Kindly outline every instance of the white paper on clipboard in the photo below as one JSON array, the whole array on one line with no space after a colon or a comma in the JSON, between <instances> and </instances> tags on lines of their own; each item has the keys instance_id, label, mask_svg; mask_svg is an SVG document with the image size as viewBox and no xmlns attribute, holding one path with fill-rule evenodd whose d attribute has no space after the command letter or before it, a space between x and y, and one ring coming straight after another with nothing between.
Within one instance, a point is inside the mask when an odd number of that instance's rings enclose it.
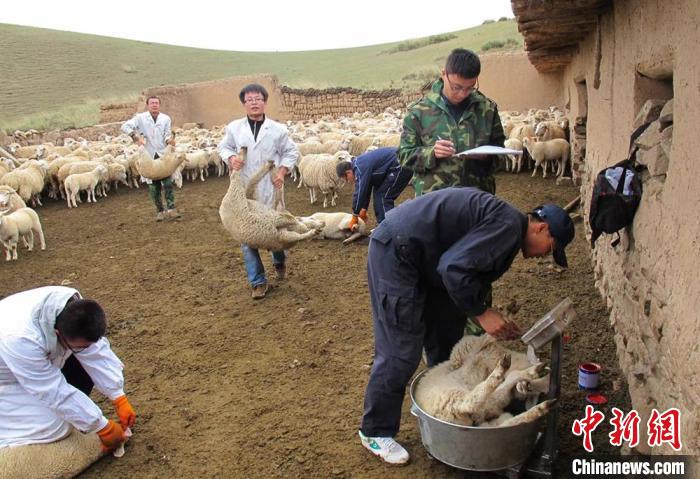
<instances>
[{"instance_id":1,"label":"white paper on clipboard","mask_svg":"<svg viewBox=\"0 0 700 479\"><path fill-rule=\"evenodd\" d=\"M463 157L486 155L521 155L524 153L522 151L495 146L489 145L484 145L475 148L458 153L454 156L465 156Z\"/></svg>"}]
</instances>

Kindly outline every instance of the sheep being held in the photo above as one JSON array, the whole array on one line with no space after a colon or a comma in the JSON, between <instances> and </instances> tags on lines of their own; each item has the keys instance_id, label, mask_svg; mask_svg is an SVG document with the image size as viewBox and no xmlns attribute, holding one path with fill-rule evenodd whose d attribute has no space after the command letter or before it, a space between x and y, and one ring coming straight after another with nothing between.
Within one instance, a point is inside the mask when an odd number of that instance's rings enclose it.
<instances>
[{"instance_id":1,"label":"sheep being held","mask_svg":"<svg viewBox=\"0 0 700 479\"><path fill-rule=\"evenodd\" d=\"M220 216L225 229L230 233L234 240L246 244L255 249L264 249L272 251L279 251L290 248L300 241L312 238L321 232L322 224L314 229L310 229L297 218L287 211L277 211L253 199L246 197L246 189L251 195L255 190L255 186L274 166L274 162L267 162L250 180L247 188L243 185L238 171L232 169L230 173L230 182L228 190L221 203L219 210ZM245 160L247 149L242 147L238 157Z\"/></svg>"}]
</instances>

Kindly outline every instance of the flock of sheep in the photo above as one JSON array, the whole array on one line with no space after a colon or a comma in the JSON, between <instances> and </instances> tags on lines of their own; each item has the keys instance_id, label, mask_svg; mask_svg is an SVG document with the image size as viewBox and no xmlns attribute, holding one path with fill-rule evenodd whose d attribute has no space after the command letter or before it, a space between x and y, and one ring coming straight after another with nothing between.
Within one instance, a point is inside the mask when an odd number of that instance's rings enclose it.
<instances>
[{"instance_id":1,"label":"flock of sheep","mask_svg":"<svg viewBox=\"0 0 700 479\"><path fill-rule=\"evenodd\" d=\"M32 236L40 239L42 250L45 246L40 224L35 213L26 205L41 206L43 197L65 200L69 208L77 207L84 191L87 202L95 202L120 184L133 188L140 188L140 176L152 177L148 161L140 161L141 154L130 138L124 134L114 137L103 135L99 141L75 140L67 137L62 146L49 143L30 145L11 144L7 149L0 149L0 239L5 247L7 260L17 259L17 245L21 237L31 251L33 245ZM344 179L337 177L335 166L339 162L379 147L399 145L403 112L388 108L378 115L367 112L337 119L326 117L317 121L288 122L289 136L299 146L300 160L292 173L292 179L308 189L311 203L315 204L319 195L323 194L323 208L336 205L338 191L344 186ZM531 109L527 113L501 112L507 147L526 151L534 164L533 176L539 166L545 177L549 168L560 176L564 174L569 157L568 124L563 112L554 107L544 110ZM176 186L182 187L184 179L204 181L210 174L221 176L227 173L227 163L221 159L216 147L223 135L223 125L208 129L200 128L195 124L186 124L174 130L177 143L172 152L173 176ZM522 170L523 156L514 156L506 160L506 169L516 173ZM322 236L348 238L353 232L345 231L340 233L326 229ZM31 134L14 134L15 139L31 138ZM330 222L340 224L349 220L344 217ZM360 227L364 233L367 229L363 223ZM308 218L307 223L313 224L314 220Z\"/></svg>"}]
</instances>

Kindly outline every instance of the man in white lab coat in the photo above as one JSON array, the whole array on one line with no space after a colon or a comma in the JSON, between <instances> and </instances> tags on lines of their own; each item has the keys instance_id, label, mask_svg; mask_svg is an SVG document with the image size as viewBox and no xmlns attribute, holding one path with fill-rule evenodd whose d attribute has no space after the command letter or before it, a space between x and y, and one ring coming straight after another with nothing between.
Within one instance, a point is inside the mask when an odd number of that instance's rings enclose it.
<instances>
[{"instance_id":1,"label":"man in white lab coat","mask_svg":"<svg viewBox=\"0 0 700 479\"><path fill-rule=\"evenodd\" d=\"M84 433L97 433L102 442L104 451L114 450L127 439L123 430L134 425L136 415L124 393L123 364L112 351L105 336L106 322L104 311L96 301L83 299L75 289L59 286L50 286L24 291L0 300L0 447L56 442L68 435L72 426ZM108 420L97 405L88 397L93 385L115 405L119 422Z\"/></svg>"},{"instance_id":2,"label":"man in white lab coat","mask_svg":"<svg viewBox=\"0 0 700 479\"><path fill-rule=\"evenodd\" d=\"M265 110L268 98L268 92L262 85L249 84L240 91L239 98L246 111L246 117L231 122L225 129L225 135L218 147L221 158L227 161L231 169L238 171L244 183L268 161L274 161L278 171L274 178L269 175L263 177L257 187L255 200L274 208L274 189L283 188L285 175L295 166L299 156L298 148L289 138L286 127L266 117ZM244 244L242 247L248 280L252 288L252 296L255 300L264 298L267 291L267 280L262 262L258 251ZM272 259L278 281L286 276L285 251L272 252ZM242 147L247 147L247 154L245 162L237 154Z\"/></svg>"},{"instance_id":3,"label":"man in white lab coat","mask_svg":"<svg viewBox=\"0 0 700 479\"><path fill-rule=\"evenodd\" d=\"M160 111L160 99L156 96L150 96L146 101L147 111L137 114L131 119L122 124L121 130L132 137L134 142L140 145L144 145L149 154L156 159L163 155L166 146L172 135L170 117ZM166 218L180 218L181 214L176 210L173 184L173 180L169 177L161 180L152 180L141 177L142 182L148 183L149 194L157 209L156 221L161 221ZM163 206L162 193L165 197L167 210Z\"/></svg>"}]
</instances>

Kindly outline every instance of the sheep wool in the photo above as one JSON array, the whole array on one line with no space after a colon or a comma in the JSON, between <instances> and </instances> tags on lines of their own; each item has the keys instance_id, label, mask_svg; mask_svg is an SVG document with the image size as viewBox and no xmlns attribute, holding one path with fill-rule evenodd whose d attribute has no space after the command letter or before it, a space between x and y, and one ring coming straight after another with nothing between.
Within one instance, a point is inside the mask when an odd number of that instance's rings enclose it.
<instances>
[{"instance_id":1,"label":"sheep wool","mask_svg":"<svg viewBox=\"0 0 700 479\"><path fill-rule=\"evenodd\" d=\"M101 449L101 442L97 434L83 434L72 428L69 435L59 441L48 443L0 448L0 479L25 479L29 478L44 479L56 479L71 478L77 476L104 455Z\"/></svg>"},{"instance_id":2,"label":"sheep wool","mask_svg":"<svg viewBox=\"0 0 700 479\"><path fill-rule=\"evenodd\" d=\"M136 162L137 168L142 177L152 180L160 180L171 176L186 159L185 154L177 154L173 152L173 146L167 146L161 158L157 159L153 159L143 146L139 149L138 158Z\"/></svg>"},{"instance_id":3,"label":"sheep wool","mask_svg":"<svg viewBox=\"0 0 700 479\"><path fill-rule=\"evenodd\" d=\"M220 205L219 211L223 226L236 241L246 244L253 248L277 251L288 249L300 241L312 238L320 233L320 229L309 229L302 222L287 211L277 211L259 202L246 197L246 189L252 191L260 180L264 176L274 167L274 162L269 162L252 176L247 189L242 183L239 171L231 170L229 188ZM247 152L247 148L240 148L239 157L245 159Z\"/></svg>"}]
</instances>

